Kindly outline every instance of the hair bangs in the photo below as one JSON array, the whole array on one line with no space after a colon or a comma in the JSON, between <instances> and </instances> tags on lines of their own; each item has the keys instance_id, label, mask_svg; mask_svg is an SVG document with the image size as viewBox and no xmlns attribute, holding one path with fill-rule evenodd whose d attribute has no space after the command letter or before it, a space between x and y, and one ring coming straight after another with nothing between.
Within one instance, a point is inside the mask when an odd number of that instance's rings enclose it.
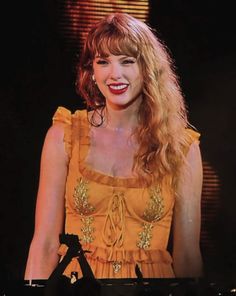
<instances>
[{"instance_id":1,"label":"hair bangs","mask_svg":"<svg viewBox=\"0 0 236 296\"><path fill-rule=\"evenodd\" d=\"M94 39L92 43L93 53L92 52L93 58L98 54L99 56L106 57L110 55L110 54L115 55L123 55L135 57L137 60L139 57L139 50L137 42L136 42L129 37L131 36L126 36L121 32L109 32L111 33L109 34L104 34L102 37L101 35Z\"/></svg>"}]
</instances>

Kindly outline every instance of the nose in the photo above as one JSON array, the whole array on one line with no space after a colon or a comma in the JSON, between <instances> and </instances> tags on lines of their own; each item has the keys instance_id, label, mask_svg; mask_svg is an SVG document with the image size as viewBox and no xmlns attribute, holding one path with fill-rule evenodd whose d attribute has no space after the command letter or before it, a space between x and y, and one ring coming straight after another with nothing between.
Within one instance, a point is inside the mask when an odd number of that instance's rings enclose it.
<instances>
[{"instance_id":1,"label":"nose","mask_svg":"<svg viewBox=\"0 0 236 296\"><path fill-rule=\"evenodd\" d=\"M110 67L110 78L114 80L117 80L121 78L122 76L122 70L121 66L117 63L112 63Z\"/></svg>"}]
</instances>

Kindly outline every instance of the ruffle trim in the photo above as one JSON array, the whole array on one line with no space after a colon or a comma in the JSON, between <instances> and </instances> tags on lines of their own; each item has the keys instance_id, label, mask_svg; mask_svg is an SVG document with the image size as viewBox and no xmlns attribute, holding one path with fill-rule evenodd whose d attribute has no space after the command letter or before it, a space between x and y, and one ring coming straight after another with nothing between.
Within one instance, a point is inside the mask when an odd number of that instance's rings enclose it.
<instances>
[{"instance_id":1,"label":"ruffle trim","mask_svg":"<svg viewBox=\"0 0 236 296\"><path fill-rule=\"evenodd\" d=\"M115 187L119 187L138 188L144 188L145 186L136 179L134 178L129 178L113 177L94 170L89 168L89 167L82 162L80 164L80 171L83 176L88 180L93 181L100 184L107 185Z\"/></svg>"},{"instance_id":2,"label":"ruffle trim","mask_svg":"<svg viewBox=\"0 0 236 296\"><path fill-rule=\"evenodd\" d=\"M187 130L186 128L186 141L189 146L194 142L196 141L199 142L200 135L201 134L193 130L188 128Z\"/></svg>"},{"instance_id":3,"label":"ruffle trim","mask_svg":"<svg viewBox=\"0 0 236 296\"><path fill-rule=\"evenodd\" d=\"M165 250L145 250L141 249L133 250L114 250L112 253L112 257L108 260L110 248L105 249L88 244L83 246L83 250L89 252L86 252L86 257L89 259L95 260L106 263L107 262L121 261L130 264L138 262L151 263L159 263L172 264L172 258L169 252ZM67 245L62 244L57 252L61 256L65 256L67 249Z\"/></svg>"},{"instance_id":4,"label":"ruffle trim","mask_svg":"<svg viewBox=\"0 0 236 296\"><path fill-rule=\"evenodd\" d=\"M65 149L67 154L71 159L72 143L72 116L71 111L63 107L58 107L52 119L54 125L57 122L63 123L64 125L64 137Z\"/></svg>"}]
</instances>

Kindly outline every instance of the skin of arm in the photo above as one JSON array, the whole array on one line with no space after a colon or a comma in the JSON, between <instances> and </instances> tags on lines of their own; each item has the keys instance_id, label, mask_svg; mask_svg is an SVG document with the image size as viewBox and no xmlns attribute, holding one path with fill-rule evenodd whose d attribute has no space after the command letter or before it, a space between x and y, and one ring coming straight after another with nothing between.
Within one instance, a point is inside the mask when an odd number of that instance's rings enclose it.
<instances>
[{"instance_id":1,"label":"skin of arm","mask_svg":"<svg viewBox=\"0 0 236 296\"><path fill-rule=\"evenodd\" d=\"M68 167L68 157L66 153L63 140L64 134L64 129L63 124L58 123L50 127L46 135L42 151L40 167L40 174L36 205L35 220L35 226L33 238L30 247L26 267L24 279L26 280L37 279L48 279L48 278L58 263L59 257L57 253L60 244L59 239L59 234L62 233L64 225L64 202L65 186Z\"/></svg>"},{"instance_id":2,"label":"skin of arm","mask_svg":"<svg viewBox=\"0 0 236 296\"><path fill-rule=\"evenodd\" d=\"M203 175L202 163L200 151L198 143L194 142L191 146L186 157L186 162L183 166L177 190L175 207L174 209L173 232L173 266L176 277L201 277L203 274L203 268L199 242L200 242L201 212L201 198Z\"/></svg>"}]
</instances>

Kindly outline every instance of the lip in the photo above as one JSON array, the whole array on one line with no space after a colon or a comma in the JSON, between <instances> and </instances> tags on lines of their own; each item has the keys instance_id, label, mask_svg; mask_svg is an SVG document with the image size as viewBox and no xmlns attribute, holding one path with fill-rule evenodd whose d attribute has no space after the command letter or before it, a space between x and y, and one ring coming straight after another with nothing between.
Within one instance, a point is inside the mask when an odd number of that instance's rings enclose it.
<instances>
[{"instance_id":1,"label":"lip","mask_svg":"<svg viewBox=\"0 0 236 296\"><path fill-rule=\"evenodd\" d=\"M108 85L108 87L110 91L112 94L116 94L117 95L122 94L126 92L129 86L129 84L123 83L112 83Z\"/></svg>"}]
</instances>

